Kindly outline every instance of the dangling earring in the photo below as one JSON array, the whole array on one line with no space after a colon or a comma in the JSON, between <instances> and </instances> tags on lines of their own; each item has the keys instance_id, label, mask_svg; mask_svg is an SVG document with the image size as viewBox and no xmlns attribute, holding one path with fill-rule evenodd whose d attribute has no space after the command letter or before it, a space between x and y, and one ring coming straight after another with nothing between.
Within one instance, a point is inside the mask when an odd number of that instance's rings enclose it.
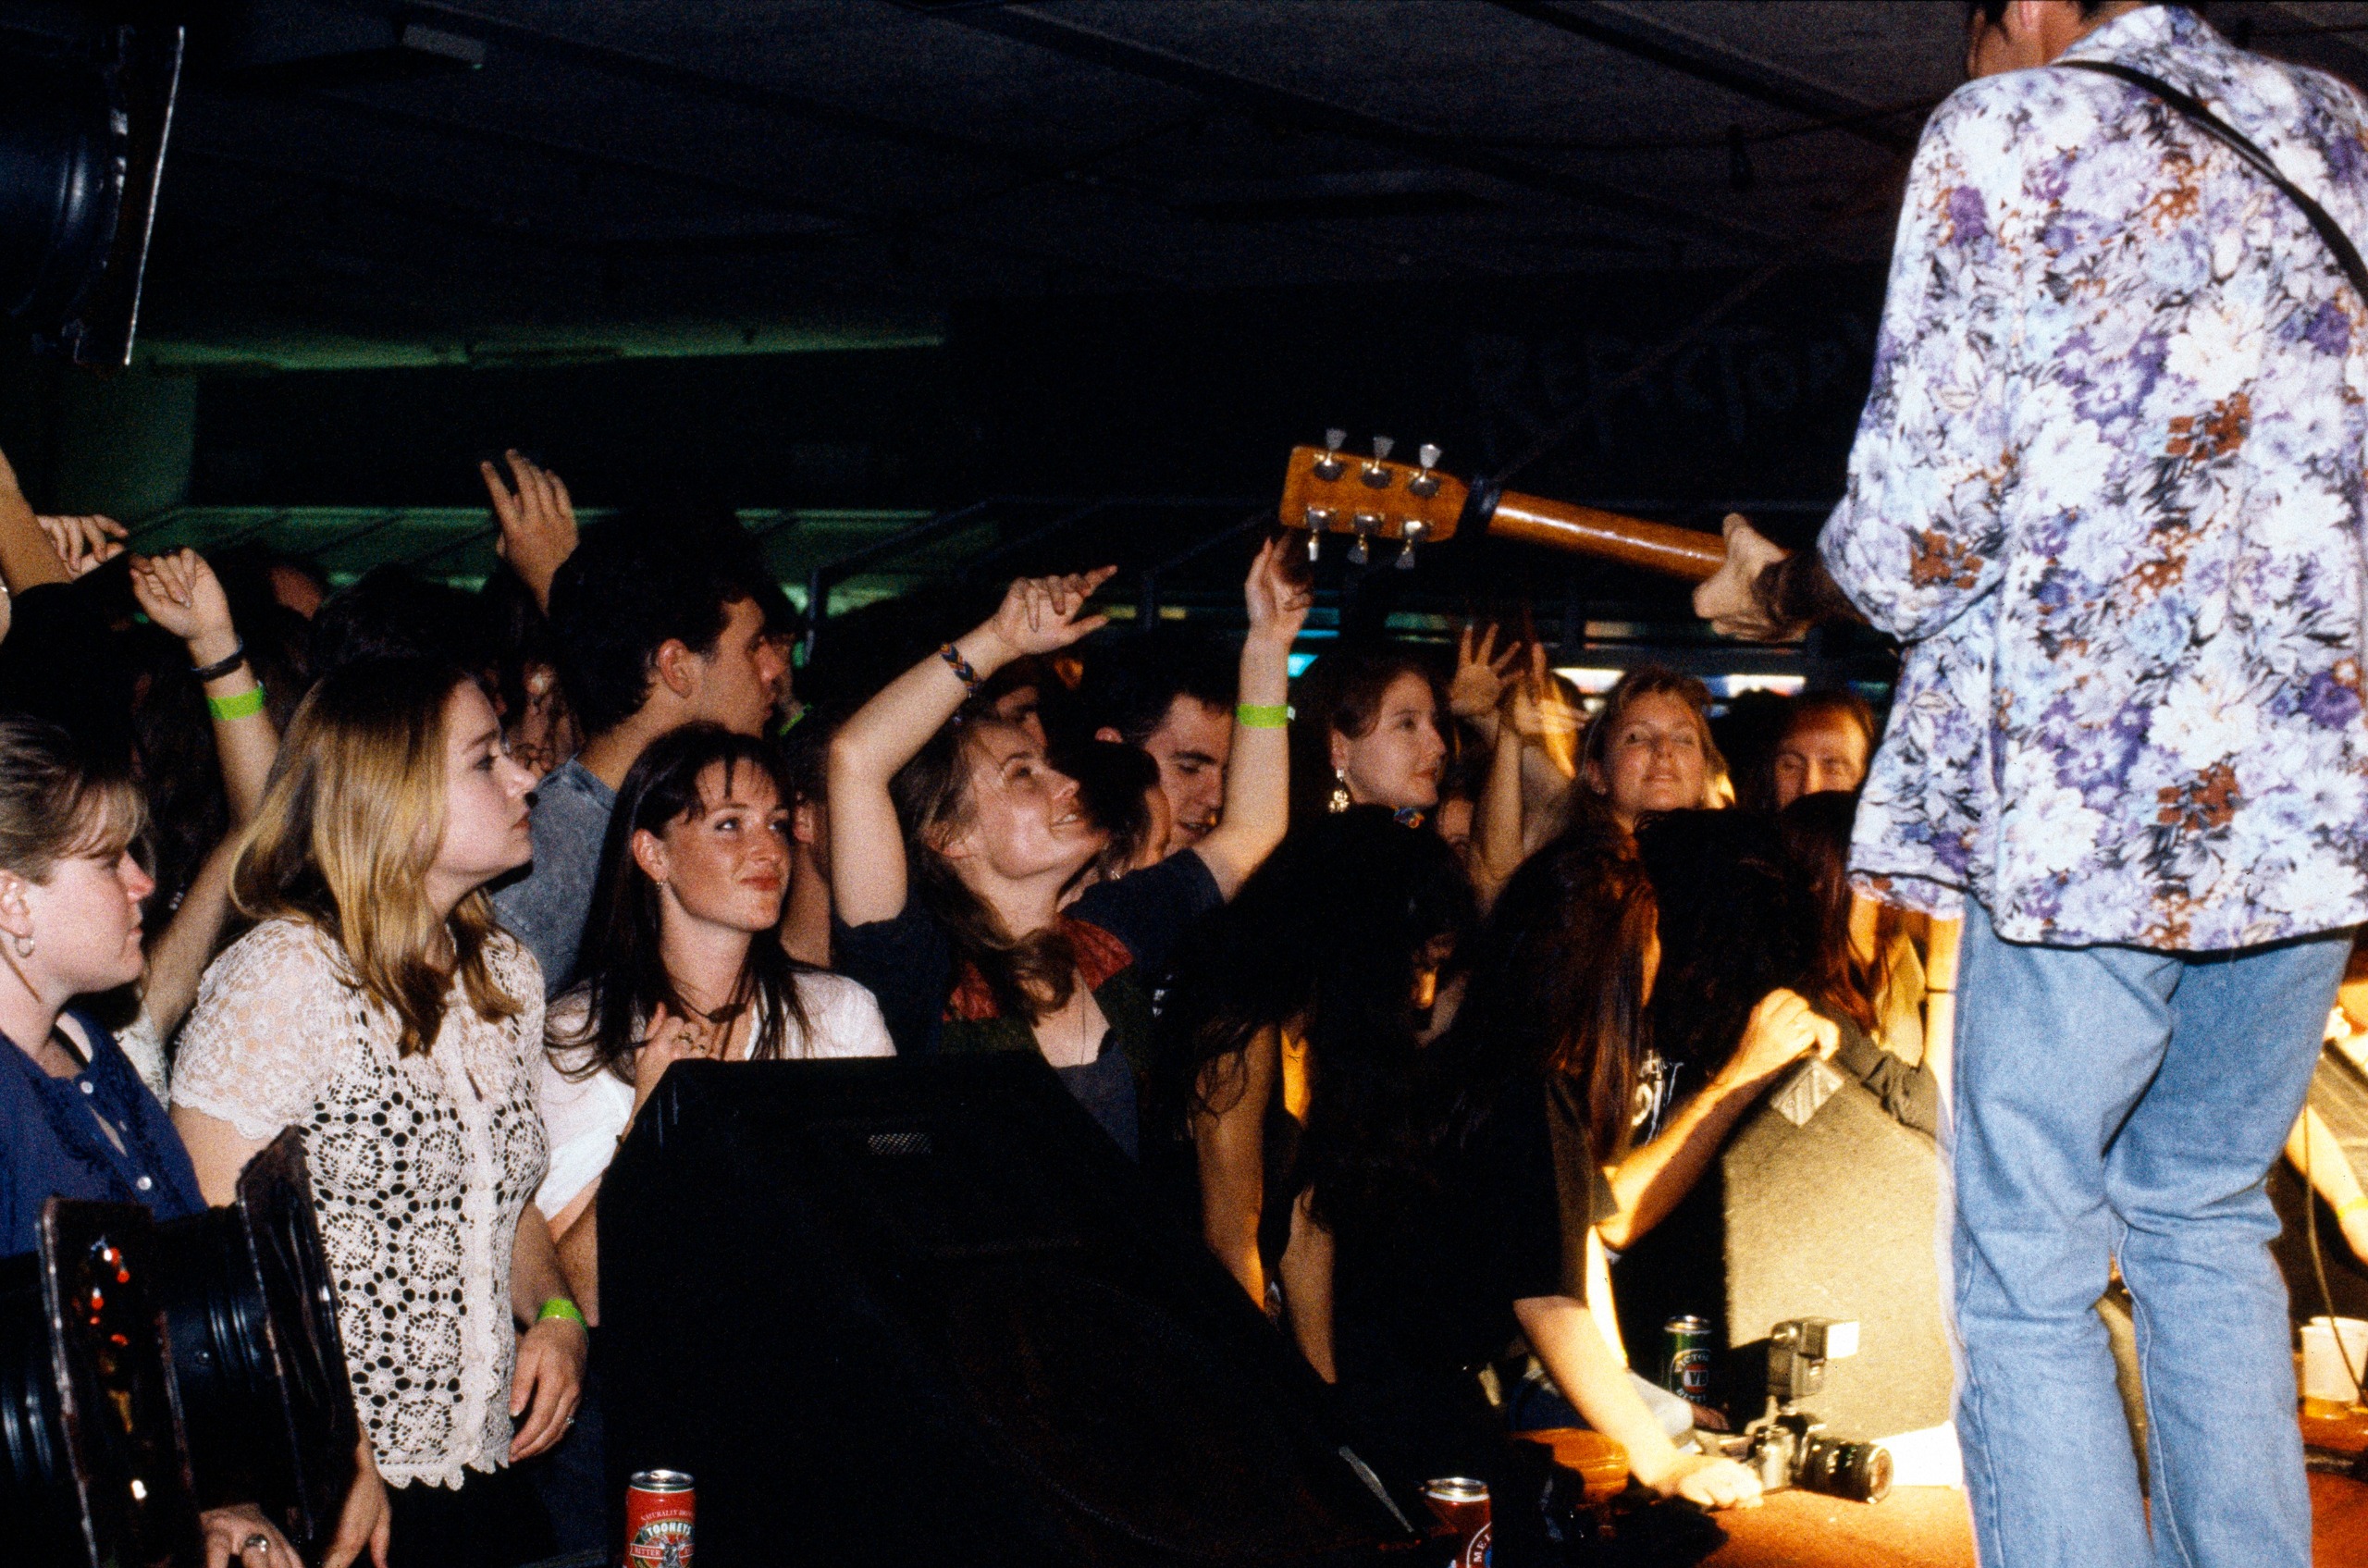
<instances>
[{"instance_id":1,"label":"dangling earring","mask_svg":"<svg viewBox=\"0 0 2368 1568\"><path fill-rule=\"evenodd\" d=\"M1348 811L1352 803L1347 784L1344 767L1335 766L1336 784L1327 800L1326 810L1334 815Z\"/></svg>"}]
</instances>

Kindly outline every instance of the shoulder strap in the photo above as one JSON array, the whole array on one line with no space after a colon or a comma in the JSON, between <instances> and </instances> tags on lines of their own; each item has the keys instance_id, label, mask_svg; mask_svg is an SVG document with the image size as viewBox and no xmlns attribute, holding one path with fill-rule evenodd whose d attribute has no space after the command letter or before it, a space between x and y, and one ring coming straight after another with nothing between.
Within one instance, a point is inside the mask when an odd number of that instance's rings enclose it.
<instances>
[{"instance_id":1,"label":"shoulder strap","mask_svg":"<svg viewBox=\"0 0 2368 1568\"><path fill-rule=\"evenodd\" d=\"M2199 99L2149 74L2113 61L2078 60L2055 62L2059 67L2111 76L2154 96L2187 117L2196 127L2224 143L2282 191L2305 216L2346 275L2362 305L2368 305L2368 266L2352 242L2325 208L2284 175L2266 153L2244 134L2211 112Z\"/></svg>"}]
</instances>

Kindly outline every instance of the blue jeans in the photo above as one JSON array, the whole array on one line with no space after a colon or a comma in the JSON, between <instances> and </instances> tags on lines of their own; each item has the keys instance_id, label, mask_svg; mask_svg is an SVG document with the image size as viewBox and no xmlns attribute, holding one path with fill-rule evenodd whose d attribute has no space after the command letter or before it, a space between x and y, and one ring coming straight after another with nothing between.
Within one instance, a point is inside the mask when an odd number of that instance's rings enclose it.
<instances>
[{"instance_id":1,"label":"blue jeans","mask_svg":"<svg viewBox=\"0 0 2368 1568\"><path fill-rule=\"evenodd\" d=\"M1951 1157L1955 1217L1950 1253L1960 1364L1956 1417L1981 1560L1988 1568L2310 1568L2310 1508L2298 1426L2286 1291L2267 1249L2279 1228L2263 1181L2300 1109L2349 946L2349 932L2225 953L2182 955L2123 947L2057 948L2005 943L1970 900L1962 942ZM2103 1323L2093 1309L2116 1258L2132 1298L2148 1415L2152 1539Z\"/></svg>"}]
</instances>

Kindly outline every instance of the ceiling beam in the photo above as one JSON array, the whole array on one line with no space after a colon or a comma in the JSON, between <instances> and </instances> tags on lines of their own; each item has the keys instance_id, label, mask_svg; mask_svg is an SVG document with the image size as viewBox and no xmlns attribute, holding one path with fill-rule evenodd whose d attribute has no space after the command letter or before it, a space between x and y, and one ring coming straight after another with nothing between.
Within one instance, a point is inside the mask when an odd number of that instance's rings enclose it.
<instances>
[{"instance_id":1,"label":"ceiling beam","mask_svg":"<svg viewBox=\"0 0 2368 1568\"><path fill-rule=\"evenodd\" d=\"M1708 231L1727 241L1760 249L1782 236L1759 225L1688 206L1591 178L1541 167L1482 147L1457 134L1413 126L1233 72L1158 47L1015 5L931 12L934 17L1030 44L1119 72L1157 81L1272 118L1417 155L1437 164L1466 169L1518 187L1673 229L1696 234Z\"/></svg>"},{"instance_id":2,"label":"ceiling beam","mask_svg":"<svg viewBox=\"0 0 2368 1568\"><path fill-rule=\"evenodd\" d=\"M1544 0L1491 0L1498 8L1674 71L1782 111L1814 120L1844 120L1854 116L1870 116L1881 106L1824 86L1777 65L1654 18L1594 0L1572 6L1555 5ZM1834 126L1836 130L1894 153L1913 150L1918 130L1898 128L1879 117Z\"/></svg>"}]
</instances>

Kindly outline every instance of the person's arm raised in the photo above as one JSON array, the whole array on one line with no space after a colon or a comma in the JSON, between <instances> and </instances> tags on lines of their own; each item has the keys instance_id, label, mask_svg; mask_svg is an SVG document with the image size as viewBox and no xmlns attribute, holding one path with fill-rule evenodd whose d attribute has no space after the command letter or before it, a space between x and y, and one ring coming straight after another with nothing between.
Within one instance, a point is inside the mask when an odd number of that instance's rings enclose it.
<instances>
[{"instance_id":1,"label":"person's arm raised","mask_svg":"<svg viewBox=\"0 0 2368 1568\"><path fill-rule=\"evenodd\" d=\"M832 736L828 765L832 841L832 884L837 917L850 926L893 919L906 908L907 880L904 845L888 784L893 777L957 710L971 688L942 651L926 656L857 710ZM993 618L947 645L977 682L1018 658L1064 648L1106 623L1106 616L1082 614L1090 596L1115 573L1113 566L1084 574L1014 581Z\"/></svg>"},{"instance_id":2,"label":"person's arm raised","mask_svg":"<svg viewBox=\"0 0 2368 1568\"><path fill-rule=\"evenodd\" d=\"M1619 1213L1596 1228L1607 1246L1622 1251L1655 1226L1691 1190L1736 1122L1774 1078L1809 1053L1830 1056L1840 1043L1838 1027L1817 1015L1800 994L1782 988L1763 997L1751 1015L1733 1057L1677 1114L1658 1138L1632 1153L1609 1173Z\"/></svg>"},{"instance_id":3,"label":"person's arm raised","mask_svg":"<svg viewBox=\"0 0 2368 1568\"><path fill-rule=\"evenodd\" d=\"M1263 719L1276 718L1289 704L1289 654L1313 604L1309 588L1293 580L1288 569L1289 544L1277 537L1262 546L1244 586L1251 626L1240 655L1238 700L1220 824L1192 849L1206 862L1223 895L1228 899L1281 840L1289 824L1289 728L1277 722L1242 723L1240 710L1264 710Z\"/></svg>"},{"instance_id":4,"label":"person's arm raised","mask_svg":"<svg viewBox=\"0 0 2368 1568\"><path fill-rule=\"evenodd\" d=\"M25 498L12 465L0 454L0 580L11 595L20 595L35 586L70 581L68 567Z\"/></svg>"}]
</instances>

